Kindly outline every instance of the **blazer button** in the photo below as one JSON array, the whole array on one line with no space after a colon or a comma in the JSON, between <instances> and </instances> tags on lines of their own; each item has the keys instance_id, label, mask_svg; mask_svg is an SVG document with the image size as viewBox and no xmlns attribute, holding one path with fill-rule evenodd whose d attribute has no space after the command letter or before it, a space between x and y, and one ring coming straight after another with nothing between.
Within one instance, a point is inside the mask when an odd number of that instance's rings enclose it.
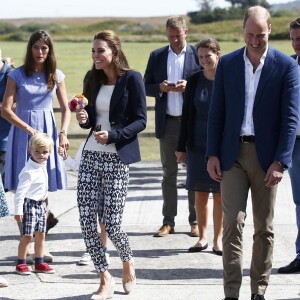
<instances>
[{"instance_id":1,"label":"blazer button","mask_svg":"<svg viewBox=\"0 0 300 300\"><path fill-rule=\"evenodd\" d=\"M115 125L116 122L111 122L111 125Z\"/></svg>"}]
</instances>

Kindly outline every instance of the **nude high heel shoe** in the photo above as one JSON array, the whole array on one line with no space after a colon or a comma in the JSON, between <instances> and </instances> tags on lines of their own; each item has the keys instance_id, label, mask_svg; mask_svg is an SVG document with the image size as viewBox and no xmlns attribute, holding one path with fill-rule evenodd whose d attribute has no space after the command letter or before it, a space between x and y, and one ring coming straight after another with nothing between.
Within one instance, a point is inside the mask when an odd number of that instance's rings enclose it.
<instances>
[{"instance_id":1,"label":"nude high heel shoe","mask_svg":"<svg viewBox=\"0 0 300 300\"><path fill-rule=\"evenodd\" d=\"M130 268L131 278L130 280L126 282L123 280L122 279L123 288L126 294L129 294L134 288L136 284L136 277L134 268L134 264L133 260L130 264Z\"/></svg>"},{"instance_id":2,"label":"nude high heel shoe","mask_svg":"<svg viewBox=\"0 0 300 300\"><path fill-rule=\"evenodd\" d=\"M113 297L115 285L115 281L113 277L114 276L111 276L111 280L110 285L104 293L98 294L96 293L92 295L91 300L104 300L111 299Z\"/></svg>"}]
</instances>

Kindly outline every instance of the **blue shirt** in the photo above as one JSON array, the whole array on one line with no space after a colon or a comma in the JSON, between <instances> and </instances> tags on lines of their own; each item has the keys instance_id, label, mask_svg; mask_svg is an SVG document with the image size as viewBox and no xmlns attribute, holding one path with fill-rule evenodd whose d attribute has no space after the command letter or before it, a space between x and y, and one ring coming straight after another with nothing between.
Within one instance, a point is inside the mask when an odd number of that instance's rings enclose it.
<instances>
[{"instance_id":1,"label":"blue shirt","mask_svg":"<svg viewBox=\"0 0 300 300\"><path fill-rule=\"evenodd\" d=\"M1 114L0 116L0 151L6 151L6 146L11 125L10 123L1 117ZM3 61L4 65L1 71L0 72L0 102L2 103L5 90L6 86L7 77L5 73L6 73L7 68L9 67L8 63L4 60Z\"/></svg>"}]
</instances>

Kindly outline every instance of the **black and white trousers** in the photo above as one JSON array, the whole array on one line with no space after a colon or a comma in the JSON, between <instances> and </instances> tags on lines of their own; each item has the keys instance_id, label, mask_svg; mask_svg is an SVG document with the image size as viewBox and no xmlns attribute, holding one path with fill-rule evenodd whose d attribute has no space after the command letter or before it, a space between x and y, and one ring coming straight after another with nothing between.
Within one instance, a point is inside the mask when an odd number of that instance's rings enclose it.
<instances>
[{"instance_id":1,"label":"black and white trousers","mask_svg":"<svg viewBox=\"0 0 300 300\"><path fill-rule=\"evenodd\" d=\"M77 193L77 199L79 211L80 223L87 251L90 254L97 272L102 272L106 271L108 265L105 257L104 246L101 240L98 230L98 217L101 223L105 224L106 233L119 253L120 257L123 262L128 261L132 258L132 252L127 235L122 229L121 225L127 193L129 177L129 166L121 161L118 155L114 153L84 150L82 156L79 169Z\"/></svg>"}]
</instances>

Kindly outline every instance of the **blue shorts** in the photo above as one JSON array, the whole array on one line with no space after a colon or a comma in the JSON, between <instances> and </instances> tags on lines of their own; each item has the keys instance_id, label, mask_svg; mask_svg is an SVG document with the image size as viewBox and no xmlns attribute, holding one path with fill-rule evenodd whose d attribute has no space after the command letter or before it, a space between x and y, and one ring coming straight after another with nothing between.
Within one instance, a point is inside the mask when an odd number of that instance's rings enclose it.
<instances>
[{"instance_id":1,"label":"blue shorts","mask_svg":"<svg viewBox=\"0 0 300 300\"><path fill-rule=\"evenodd\" d=\"M31 199L25 198L23 208L22 234L28 236L33 236L34 232L46 232L46 205L45 200L37 201Z\"/></svg>"}]
</instances>

